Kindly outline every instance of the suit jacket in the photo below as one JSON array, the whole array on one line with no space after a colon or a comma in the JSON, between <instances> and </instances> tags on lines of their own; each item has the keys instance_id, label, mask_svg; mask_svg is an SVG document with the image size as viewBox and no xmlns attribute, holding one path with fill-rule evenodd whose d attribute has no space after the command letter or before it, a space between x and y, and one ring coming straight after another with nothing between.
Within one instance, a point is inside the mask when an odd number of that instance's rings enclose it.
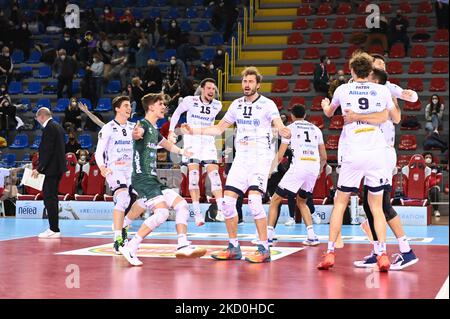
<instances>
[{"instance_id":1,"label":"suit jacket","mask_svg":"<svg viewBox=\"0 0 450 319\"><path fill-rule=\"evenodd\" d=\"M50 176L55 176L62 175L66 170L65 147L65 134L63 128L57 123L51 119L47 124L43 131L41 142L39 146L39 157L38 172Z\"/></svg>"}]
</instances>

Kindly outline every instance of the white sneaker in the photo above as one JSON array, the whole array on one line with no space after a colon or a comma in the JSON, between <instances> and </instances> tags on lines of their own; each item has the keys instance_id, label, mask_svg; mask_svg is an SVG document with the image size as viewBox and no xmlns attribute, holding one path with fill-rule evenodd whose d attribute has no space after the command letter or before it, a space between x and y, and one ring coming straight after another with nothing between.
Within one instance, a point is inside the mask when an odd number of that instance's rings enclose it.
<instances>
[{"instance_id":1,"label":"white sneaker","mask_svg":"<svg viewBox=\"0 0 450 319\"><path fill-rule=\"evenodd\" d=\"M285 223L284 225L287 226L294 226L295 224L295 219L291 217L289 217L289 218Z\"/></svg>"},{"instance_id":2,"label":"white sneaker","mask_svg":"<svg viewBox=\"0 0 450 319\"><path fill-rule=\"evenodd\" d=\"M436 217L440 217L441 216L439 210L435 210L434 212L434 216Z\"/></svg>"},{"instance_id":3,"label":"white sneaker","mask_svg":"<svg viewBox=\"0 0 450 319\"><path fill-rule=\"evenodd\" d=\"M223 222L225 221L225 218L222 211L218 211L215 218L216 221Z\"/></svg>"},{"instance_id":4,"label":"white sneaker","mask_svg":"<svg viewBox=\"0 0 450 319\"><path fill-rule=\"evenodd\" d=\"M59 232L54 232L49 229L47 229L47 230L43 232L38 235L38 238L42 238L53 239L61 238L61 233Z\"/></svg>"},{"instance_id":5,"label":"white sneaker","mask_svg":"<svg viewBox=\"0 0 450 319\"><path fill-rule=\"evenodd\" d=\"M206 254L207 250L204 248L192 245L188 245L177 249L175 253L175 257L180 259L185 258L198 258L203 256Z\"/></svg>"},{"instance_id":6,"label":"white sneaker","mask_svg":"<svg viewBox=\"0 0 450 319\"><path fill-rule=\"evenodd\" d=\"M130 264L134 266L141 266L143 263L139 260L135 254L131 252L131 251L128 247L128 245L124 245L126 246L119 246L119 250L121 254L125 257Z\"/></svg>"},{"instance_id":7,"label":"white sneaker","mask_svg":"<svg viewBox=\"0 0 450 319\"><path fill-rule=\"evenodd\" d=\"M200 212L194 214L196 215L194 216L196 225L197 226L199 227L204 225L205 223L205 219L202 213Z\"/></svg>"},{"instance_id":8,"label":"white sneaker","mask_svg":"<svg viewBox=\"0 0 450 319\"><path fill-rule=\"evenodd\" d=\"M312 214L312 218L314 223L317 224L321 224L321 220L322 221L320 217L317 213L313 213L315 214Z\"/></svg>"}]
</instances>

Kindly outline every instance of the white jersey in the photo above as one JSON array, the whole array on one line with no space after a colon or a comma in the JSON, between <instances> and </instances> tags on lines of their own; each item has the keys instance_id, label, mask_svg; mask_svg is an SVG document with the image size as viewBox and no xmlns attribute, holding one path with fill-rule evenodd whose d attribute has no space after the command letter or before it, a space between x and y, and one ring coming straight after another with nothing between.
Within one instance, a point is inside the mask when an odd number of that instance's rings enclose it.
<instances>
[{"instance_id":1,"label":"white jersey","mask_svg":"<svg viewBox=\"0 0 450 319\"><path fill-rule=\"evenodd\" d=\"M291 149L293 154L292 159L292 167L296 169L305 169L309 171L317 171L317 175L320 170L320 161L319 146L324 144L322 131L317 126L305 120L298 120L289 125L291 132L291 138L289 139L282 138L282 144L291 144Z\"/></svg>"},{"instance_id":2,"label":"white jersey","mask_svg":"<svg viewBox=\"0 0 450 319\"><path fill-rule=\"evenodd\" d=\"M128 122L121 126L117 121L113 120L103 126L99 133L97 146L95 154L95 158L98 166L105 166L112 169L122 170L131 172L132 168L133 146L132 131L136 123Z\"/></svg>"},{"instance_id":3,"label":"white jersey","mask_svg":"<svg viewBox=\"0 0 450 319\"><path fill-rule=\"evenodd\" d=\"M186 120L189 125L193 128L206 127L214 125L215 118L222 108L222 103L214 98L210 103L204 103L201 98L201 96L186 96L178 106L173 115L171 119L170 127L170 131L174 131L175 128L182 113L187 112Z\"/></svg>"},{"instance_id":4,"label":"white jersey","mask_svg":"<svg viewBox=\"0 0 450 319\"><path fill-rule=\"evenodd\" d=\"M274 102L270 99L260 95L256 100L251 103L246 102L244 97L234 100L224 116L226 122L231 124L236 123L237 129L235 140L235 146L237 155L240 153L246 153L255 156L259 154L265 156L273 156L272 133L272 121L280 117L278 109Z\"/></svg>"},{"instance_id":5,"label":"white jersey","mask_svg":"<svg viewBox=\"0 0 450 319\"><path fill-rule=\"evenodd\" d=\"M380 112L386 109L391 110L394 106L389 89L385 86L369 82L353 82L339 86L334 93L332 101L333 106L341 106L343 114L348 110L361 114ZM340 138L340 146L345 147L346 154L350 154L361 151L385 148L387 144L383 133L378 125L374 125L361 121L358 121L344 125Z\"/></svg>"}]
</instances>

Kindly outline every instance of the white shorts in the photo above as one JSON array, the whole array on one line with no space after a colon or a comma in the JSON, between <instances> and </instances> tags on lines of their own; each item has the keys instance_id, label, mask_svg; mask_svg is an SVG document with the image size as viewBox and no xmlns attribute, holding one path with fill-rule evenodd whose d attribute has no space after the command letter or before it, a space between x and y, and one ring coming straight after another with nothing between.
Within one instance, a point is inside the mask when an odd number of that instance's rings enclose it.
<instances>
[{"instance_id":1,"label":"white shorts","mask_svg":"<svg viewBox=\"0 0 450 319\"><path fill-rule=\"evenodd\" d=\"M392 172L387 173L387 161L390 164L391 159L387 159L389 150L385 148L366 151L359 151L343 158L338 180L338 189L344 192L358 192L362 178L365 178L364 184L368 186L370 191L377 192L385 189L392 177Z\"/></svg>"},{"instance_id":2,"label":"white shorts","mask_svg":"<svg viewBox=\"0 0 450 319\"><path fill-rule=\"evenodd\" d=\"M299 193L303 199L308 193L312 194L317 178L319 174L319 170L316 172L305 170L300 167L294 168L292 165L285 174L281 180L278 186L281 190L286 190L294 194Z\"/></svg>"},{"instance_id":3,"label":"white shorts","mask_svg":"<svg viewBox=\"0 0 450 319\"><path fill-rule=\"evenodd\" d=\"M138 204L141 208L153 210L153 207L160 203L164 201L169 208L173 208L175 200L179 197L181 196L174 191L175 190L169 189L165 189L163 190L162 191L162 197L161 195L147 201L144 201L141 199L138 200Z\"/></svg>"},{"instance_id":4,"label":"white shorts","mask_svg":"<svg viewBox=\"0 0 450 319\"><path fill-rule=\"evenodd\" d=\"M121 188L129 187L131 184L131 170L129 171L116 170L118 169L112 171L112 173L106 176L106 180L112 192L113 190L113 193L116 189Z\"/></svg>"},{"instance_id":5,"label":"white shorts","mask_svg":"<svg viewBox=\"0 0 450 319\"><path fill-rule=\"evenodd\" d=\"M212 136L198 135L192 136L188 135L184 135L184 149L189 149L190 152L193 152L193 155L189 158L183 157L183 163L218 163L217 149L215 143L215 138Z\"/></svg>"},{"instance_id":6,"label":"white shorts","mask_svg":"<svg viewBox=\"0 0 450 319\"><path fill-rule=\"evenodd\" d=\"M237 155L234 160L228 174L224 190L231 190L241 195L245 194L247 190L257 190L265 194L267 187L267 183L271 166L273 160L273 156L262 156L258 157L252 156L250 157Z\"/></svg>"}]
</instances>

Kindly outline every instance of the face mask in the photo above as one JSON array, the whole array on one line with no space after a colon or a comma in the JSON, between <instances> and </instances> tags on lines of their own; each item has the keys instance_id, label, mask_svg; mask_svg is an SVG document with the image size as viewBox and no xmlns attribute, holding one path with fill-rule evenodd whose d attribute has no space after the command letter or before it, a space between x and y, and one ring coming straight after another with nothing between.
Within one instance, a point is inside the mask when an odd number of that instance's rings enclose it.
<instances>
[{"instance_id":1,"label":"face mask","mask_svg":"<svg viewBox=\"0 0 450 319\"><path fill-rule=\"evenodd\" d=\"M6 92L6 88L1 88L0 91L3 92L1 93Z\"/></svg>"},{"instance_id":2,"label":"face mask","mask_svg":"<svg viewBox=\"0 0 450 319\"><path fill-rule=\"evenodd\" d=\"M107 42L104 42L102 45L103 50L108 51L112 50L111 49L111 45Z\"/></svg>"},{"instance_id":3,"label":"face mask","mask_svg":"<svg viewBox=\"0 0 450 319\"><path fill-rule=\"evenodd\" d=\"M171 65L175 65L176 64L176 60L171 60L170 63Z\"/></svg>"},{"instance_id":4,"label":"face mask","mask_svg":"<svg viewBox=\"0 0 450 319\"><path fill-rule=\"evenodd\" d=\"M425 159L426 164L431 164L432 163L432 159L428 157L428 158Z\"/></svg>"},{"instance_id":5,"label":"face mask","mask_svg":"<svg viewBox=\"0 0 450 319\"><path fill-rule=\"evenodd\" d=\"M431 101L435 104L437 104L439 100L438 99L434 99Z\"/></svg>"},{"instance_id":6,"label":"face mask","mask_svg":"<svg viewBox=\"0 0 450 319\"><path fill-rule=\"evenodd\" d=\"M173 29L174 28L176 27L176 23L172 23L171 25Z\"/></svg>"},{"instance_id":7,"label":"face mask","mask_svg":"<svg viewBox=\"0 0 450 319\"><path fill-rule=\"evenodd\" d=\"M141 48L142 44L141 46L141 43L138 43L137 46L139 48Z\"/></svg>"},{"instance_id":8,"label":"face mask","mask_svg":"<svg viewBox=\"0 0 450 319\"><path fill-rule=\"evenodd\" d=\"M209 67L209 69L213 70L214 69L214 65L212 64L210 64Z\"/></svg>"},{"instance_id":9,"label":"face mask","mask_svg":"<svg viewBox=\"0 0 450 319\"><path fill-rule=\"evenodd\" d=\"M104 13L107 14L111 11L108 10L104 10Z\"/></svg>"},{"instance_id":10,"label":"face mask","mask_svg":"<svg viewBox=\"0 0 450 319\"><path fill-rule=\"evenodd\" d=\"M70 39L70 37L64 37L65 42L66 41L69 41Z\"/></svg>"},{"instance_id":11,"label":"face mask","mask_svg":"<svg viewBox=\"0 0 450 319\"><path fill-rule=\"evenodd\" d=\"M63 56L60 56L61 60L65 60L66 56L65 55L61 55Z\"/></svg>"},{"instance_id":12,"label":"face mask","mask_svg":"<svg viewBox=\"0 0 450 319\"><path fill-rule=\"evenodd\" d=\"M11 54L7 53L2 54L6 57L10 57L8 56Z\"/></svg>"},{"instance_id":13,"label":"face mask","mask_svg":"<svg viewBox=\"0 0 450 319\"><path fill-rule=\"evenodd\" d=\"M25 29L27 28L27 25L23 24L25 25L22 25L22 28Z\"/></svg>"},{"instance_id":14,"label":"face mask","mask_svg":"<svg viewBox=\"0 0 450 319\"><path fill-rule=\"evenodd\" d=\"M135 25L138 29L140 27L140 23L136 23Z\"/></svg>"},{"instance_id":15,"label":"face mask","mask_svg":"<svg viewBox=\"0 0 450 319\"><path fill-rule=\"evenodd\" d=\"M217 53L218 55L222 55L223 52L220 50L218 50Z\"/></svg>"},{"instance_id":16,"label":"face mask","mask_svg":"<svg viewBox=\"0 0 450 319\"><path fill-rule=\"evenodd\" d=\"M329 65L330 65L331 61L329 60L327 60L326 64Z\"/></svg>"},{"instance_id":17,"label":"face mask","mask_svg":"<svg viewBox=\"0 0 450 319\"><path fill-rule=\"evenodd\" d=\"M97 63L98 61L97 57L96 59L95 57L93 60L94 63Z\"/></svg>"},{"instance_id":18,"label":"face mask","mask_svg":"<svg viewBox=\"0 0 450 319\"><path fill-rule=\"evenodd\" d=\"M345 80L344 76L340 76L338 79L340 80L338 81L344 82Z\"/></svg>"},{"instance_id":19,"label":"face mask","mask_svg":"<svg viewBox=\"0 0 450 319\"><path fill-rule=\"evenodd\" d=\"M72 102L71 104L74 108L77 104L77 102Z\"/></svg>"},{"instance_id":20,"label":"face mask","mask_svg":"<svg viewBox=\"0 0 450 319\"><path fill-rule=\"evenodd\" d=\"M119 51L122 52L126 49L123 47L119 47Z\"/></svg>"}]
</instances>

